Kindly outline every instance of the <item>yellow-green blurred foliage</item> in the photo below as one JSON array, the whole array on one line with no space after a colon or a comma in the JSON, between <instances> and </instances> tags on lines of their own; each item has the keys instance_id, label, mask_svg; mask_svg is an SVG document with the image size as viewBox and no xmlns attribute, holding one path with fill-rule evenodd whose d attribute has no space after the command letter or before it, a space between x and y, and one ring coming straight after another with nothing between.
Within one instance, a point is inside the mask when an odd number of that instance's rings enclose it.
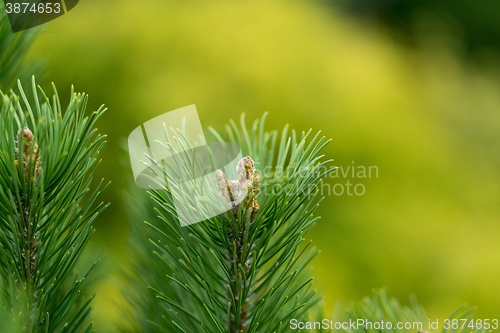
<instances>
[{"instance_id":1,"label":"yellow-green blurred foliage","mask_svg":"<svg viewBox=\"0 0 500 333\"><path fill-rule=\"evenodd\" d=\"M155 116L186 105L196 104L204 127L219 127L244 111L251 120L266 111L270 112L268 128L282 128L287 122L296 130L317 129L334 140L325 153L339 166L377 166L379 178L350 179L351 183L363 183L367 189L364 196L327 195L320 212L323 217L311 236L322 252L314 264L317 286L326 296L327 311L331 310L337 300L354 301L369 293L372 287L387 286L390 294L405 302L409 293L415 293L432 318L442 318L463 302L480 305L480 318L495 317L500 307L500 241L500 101L498 73L462 62L453 55L453 44L445 37L426 36L419 50L408 50L387 38L382 32L360 26L330 9L311 1L169 1L165 0L117 1L83 1L73 10L50 25L37 43L33 56L49 59L48 77L56 82L62 95L69 94L70 83L90 94L90 106L94 109L103 102L110 108L98 128L110 136L103 154L102 175L113 182L105 198L113 204L97 223L97 233L89 252L110 251L109 261L117 264L104 267L108 277L100 284L94 315L98 331L110 332L122 306L118 280L109 269L128 259L121 254L126 246L128 223L121 200L129 174L122 169L121 162L126 154L120 147L123 139L137 126ZM345 184L347 179L341 178L326 181Z\"/></svg>"}]
</instances>

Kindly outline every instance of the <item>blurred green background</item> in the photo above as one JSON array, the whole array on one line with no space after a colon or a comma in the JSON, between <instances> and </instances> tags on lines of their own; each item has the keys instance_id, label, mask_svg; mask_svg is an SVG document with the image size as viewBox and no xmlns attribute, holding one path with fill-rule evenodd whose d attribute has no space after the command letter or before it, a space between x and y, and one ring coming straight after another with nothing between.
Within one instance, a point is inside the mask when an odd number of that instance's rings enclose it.
<instances>
[{"instance_id":1,"label":"blurred green background","mask_svg":"<svg viewBox=\"0 0 500 333\"><path fill-rule=\"evenodd\" d=\"M131 260L128 242L130 227L123 198L131 175L122 164L128 155L122 148L125 137L140 124L160 114L195 103L204 127L220 127L245 112L249 121L269 111L268 129L281 128L288 122L294 130L319 130L333 141L325 152L337 166L378 166L378 176L370 179L329 178L327 184L363 183L366 190L364 196L327 194L319 213L323 216L311 236L322 252L313 264L317 288L326 295L327 312L339 301L357 301L376 287L387 286L389 293L404 302L414 292L431 317L443 319L462 302L480 306L477 318L498 318L500 306L500 96L499 38L500 8L494 1L467 3L419 1L381 1L377 4L364 1L236 1L232 0L182 2L162 0L126 0L86 1L46 27L31 53L33 59L44 59L48 62L44 87L54 80L61 96L69 96L70 84L89 94L92 111L104 102L110 109L99 123L99 131L109 135L100 175L113 183L103 198L113 204L96 223L97 233L86 253L89 258L102 257L100 281L92 287L98 291L93 314L98 332L110 332L123 320L121 308L127 305L121 292L128 287L120 275Z\"/></svg>"}]
</instances>

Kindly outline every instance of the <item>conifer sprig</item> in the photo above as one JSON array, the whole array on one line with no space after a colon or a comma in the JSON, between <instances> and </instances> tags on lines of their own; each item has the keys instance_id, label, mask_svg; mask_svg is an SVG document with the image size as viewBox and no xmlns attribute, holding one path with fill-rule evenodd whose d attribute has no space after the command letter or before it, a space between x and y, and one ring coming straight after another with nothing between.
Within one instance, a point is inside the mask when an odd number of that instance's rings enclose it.
<instances>
[{"instance_id":1,"label":"conifer sprig","mask_svg":"<svg viewBox=\"0 0 500 333\"><path fill-rule=\"evenodd\" d=\"M33 97L31 103L18 83L20 97L12 93L10 97L0 92L1 104L0 127L1 133L0 152L0 273L3 279L15 286L13 293L7 293L8 303L13 304L20 294L27 300L17 314L25 332L92 332L92 324L86 321L91 310L89 304L93 296L87 301L80 300L80 286L88 273L78 280L74 272L75 264L94 231L91 225L97 216L107 205L94 203L103 189L103 180L95 187L92 182L95 170L99 164L97 157L105 142L105 136L99 135L94 127L95 123L105 110L103 107L89 116L84 116L88 95L75 93L72 88L70 104L64 112L54 85L54 95L51 101L39 87L40 97L33 77L32 85ZM13 310L13 306L4 310Z\"/></svg>"},{"instance_id":2,"label":"conifer sprig","mask_svg":"<svg viewBox=\"0 0 500 333\"><path fill-rule=\"evenodd\" d=\"M151 195L160 207L157 214L163 223L162 227L154 227L168 242L155 242L156 253L173 272L166 277L172 284L175 295L169 296L157 290L158 298L165 304L167 321L158 323L165 331L230 333L283 332L289 331L286 321L292 318L303 318L307 316L307 312L319 299L312 288L308 265L317 253L315 249L304 243L306 234L318 219L313 214L319 203L315 190L320 181L329 171L321 153L328 141L318 134L311 138L311 131L297 135L294 130L288 137L288 127L284 129L279 142L277 131L268 132L263 129L266 115L255 121L249 133L242 116L240 129L232 122L227 128L227 139L238 144L248 156L240 162L251 179L259 172L261 181L253 182L249 188L248 199L233 207L230 213L222 214L199 223L185 227L180 226L174 210L173 193L169 190L151 190ZM223 136L212 129L212 133L217 140L223 142ZM219 181L225 178L219 173ZM162 165L153 161L156 167Z\"/></svg>"}]
</instances>

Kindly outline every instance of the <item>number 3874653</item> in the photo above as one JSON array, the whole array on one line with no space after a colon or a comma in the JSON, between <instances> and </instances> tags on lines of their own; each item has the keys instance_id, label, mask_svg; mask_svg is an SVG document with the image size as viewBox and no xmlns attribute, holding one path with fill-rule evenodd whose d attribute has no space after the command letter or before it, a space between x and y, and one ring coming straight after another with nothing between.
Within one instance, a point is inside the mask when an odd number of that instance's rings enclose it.
<instances>
[{"instance_id":1,"label":"number 3874653","mask_svg":"<svg viewBox=\"0 0 500 333\"><path fill-rule=\"evenodd\" d=\"M53 13L57 14L61 12L61 3L5 3L6 10L8 14L15 13L15 14L22 13L34 13L39 14L46 13L48 14Z\"/></svg>"}]
</instances>

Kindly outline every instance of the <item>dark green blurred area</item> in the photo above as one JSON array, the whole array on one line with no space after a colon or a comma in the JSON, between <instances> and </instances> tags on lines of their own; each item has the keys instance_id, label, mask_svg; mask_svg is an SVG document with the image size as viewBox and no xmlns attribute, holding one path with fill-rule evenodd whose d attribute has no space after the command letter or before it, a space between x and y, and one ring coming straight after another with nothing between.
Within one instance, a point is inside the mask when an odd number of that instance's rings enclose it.
<instances>
[{"instance_id":1,"label":"dark green blurred area","mask_svg":"<svg viewBox=\"0 0 500 333\"><path fill-rule=\"evenodd\" d=\"M451 32L460 39L461 45L467 56L474 56L481 52L490 51L498 52L500 48L500 41L498 37L500 32L500 2L493 0L470 1L464 0L436 0L386 0L378 1L356 0L323 0L329 4L342 9L365 22L388 27L392 32L394 36L398 36L400 41L410 45L415 45L422 33L430 32L439 33L446 31Z\"/></svg>"},{"instance_id":2,"label":"dark green blurred area","mask_svg":"<svg viewBox=\"0 0 500 333\"><path fill-rule=\"evenodd\" d=\"M97 234L87 252L89 257L103 256L103 273L93 314L98 332L111 332L116 323L124 322L120 308L126 305L121 292L127 288L119 277L122 266L130 261L128 240L130 227L123 198L131 175L123 165L128 153L122 148L129 133L142 123L160 114L191 104L196 104L204 130L211 126L219 129L244 111L249 122L269 111L267 129L282 128L288 123L296 130L322 130L323 135L334 139L325 153L345 171L348 166L377 166L379 178L329 178L327 184L362 183L366 189L364 196L327 194L320 211L321 219L311 236L322 253L314 263L316 285L326 296L327 311L331 310L337 300L356 301L376 287L387 286L390 294L403 302L414 292L430 317L442 319L461 303L479 305L478 318L494 318L500 307L500 242L500 74L496 52L499 43L486 32L466 26L460 34L448 21L460 21L460 15L451 11L444 16L432 5L426 12L433 15L419 17L420 7L407 5L405 13L419 16L404 28L387 19L382 26L366 24L366 19L379 17L367 11L359 16L347 14L341 5L310 1L224 1L183 3L162 0L134 1L88 1L82 2L69 13L51 23L40 37L32 54L32 58L49 60L47 76L57 84L61 96L69 96L70 84L90 95L89 109L94 110L103 102L110 108L98 125L100 132L108 134L108 143L101 156L104 160L99 175L113 182L103 199L113 204L96 222ZM481 25L488 21L498 31L500 24L488 19L495 11L471 11L468 19ZM402 9L394 10L389 5L376 9L404 19ZM413 48L400 41L419 40ZM410 25L421 27L407 34Z\"/></svg>"}]
</instances>

